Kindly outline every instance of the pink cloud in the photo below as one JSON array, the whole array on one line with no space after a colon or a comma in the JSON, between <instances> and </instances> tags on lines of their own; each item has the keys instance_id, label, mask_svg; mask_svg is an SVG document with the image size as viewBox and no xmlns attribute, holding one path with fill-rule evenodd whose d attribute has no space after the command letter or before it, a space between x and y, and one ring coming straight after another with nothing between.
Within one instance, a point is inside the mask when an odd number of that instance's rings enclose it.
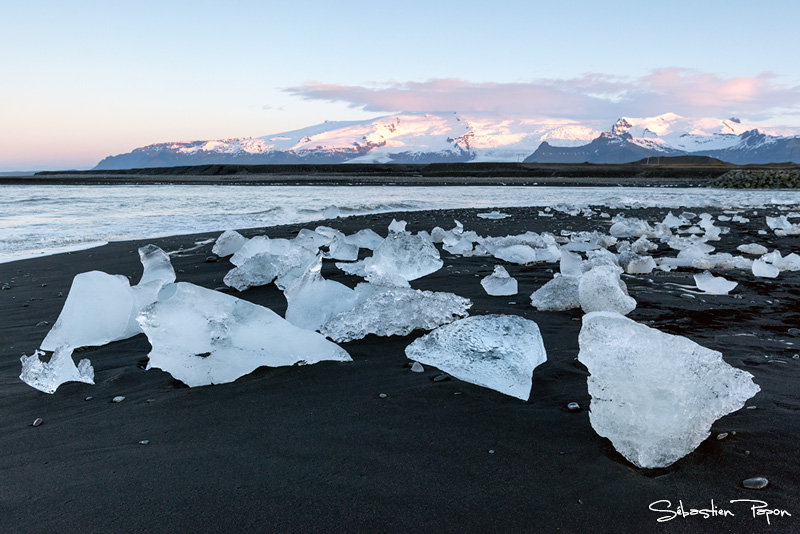
<instances>
[{"instance_id":1,"label":"pink cloud","mask_svg":"<svg viewBox=\"0 0 800 534\"><path fill-rule=\"evenodd\" d=\"M774 76L767 73L752 77L723 78L717 75L686 69L669 68L656 70L639 78L624 78L601 74L589 74L569 79L538 79L527 82L507 83L473 82L457 79L436 79L420 82L373 83L361 86L351 86L311 82L285 90L306 100L339 101L372 112L413 111L436 111L489 112L589 119L612 119L622 115L635 116L650 116L668 112L689 116L705 116L724 117L735 115L755 119L775 115L778 109L784 114L800 114L800 86L788 86L777 83Z\"/></svg>"}]
</instances>

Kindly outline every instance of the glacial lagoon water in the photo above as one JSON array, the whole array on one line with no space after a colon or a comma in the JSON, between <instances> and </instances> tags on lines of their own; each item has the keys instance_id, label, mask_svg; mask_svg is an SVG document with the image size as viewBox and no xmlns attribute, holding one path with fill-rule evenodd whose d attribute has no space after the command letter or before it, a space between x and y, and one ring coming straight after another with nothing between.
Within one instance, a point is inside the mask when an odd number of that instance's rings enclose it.
<instances>
[{"instance_id":1,"label":"glacial lagoon water","mask_svg":"<svg viewBox=\"0 0 800 534\"><path fill-rule=\"evenodd\" d=\"M106 242L307 222L325 218L327 209L334 205L342 216L435 209L575 205L598 205L621 207L633 205L677 208L722 207L754 207L776 204L800 206L800 191L772 190L758 191L694 188L571 187L527 186L450 186L446 187L370 186L268 186L169 185L91 186L31 185L0 185L0 263L102 245Z\"/></svg>"}]
</instances>

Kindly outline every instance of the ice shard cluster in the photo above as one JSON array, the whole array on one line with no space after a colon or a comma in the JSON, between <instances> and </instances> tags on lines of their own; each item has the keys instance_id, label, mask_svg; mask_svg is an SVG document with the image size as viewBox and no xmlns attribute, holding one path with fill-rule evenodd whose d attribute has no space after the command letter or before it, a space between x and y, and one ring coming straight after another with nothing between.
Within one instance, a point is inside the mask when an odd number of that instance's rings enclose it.
<instances>
[{"instance_id":1,"label":"ice shard cluster","mask_svg":"<svg viewBox=\"0 0 800 534\"><path fill-rule=\"evenodd\" d=\"M465 318L439 328L411 343L405 350L407 358L422 364L433 366L461 380L484 387L524 400L528 400L532 385L532 375L534 368L546 361L546 353L539 329L535 322L513 315L483 315Z\"/></svg>"},{"instance_id":2,"label":"ice shard cluster","mask_svg":"<svg viewBox=\"0 0 800 534\"><path fill-rule=\"evenodd\" d=\"M152 347L147 368L160 368L190 387L231 382L259 367L265 366L274 367L298 364L311 364L326 360L352 361L345 350L316 333L294 326L269 309L228 295L187 283L182 282L165 286L156 301L141 312L138 320Z\"/></svg>"},{"instance_id":3,"label":"ice shard cluster","mask_svg":"<svg viewBox=\"0 0 800 534\"><path fill-rule=\"evenodd\" d=\"M40 358L46 354L38 350L31 356L24 355L20 358L22 365L22 371L19 378L28 385L45 393L53 394L61 384L68 382L81 382L94 385L94 371L89 359L82 359L76 366L72 357L72 349L67 346L57 348L47 364Z\"/></svg>"},{"instance_id":4,"label":"ice shard cluster","mask_svg":"<svg viewBox=\"0 0 800 534\"><path fill-rule=\"evenodd\" d=\"M585 314L579 337L580 352L578 358L589 370L588 386L591 397L590 424L600 436L608 438L619 453L640 468L658 468L668 466L691 452L709 436L711 425L718 419L743 407L745 402L760 390L749 373L732 367L723 361L720 353L703 347L684 337L667 334L641 324L612 311L602 311Z\"/></svg>"}]
</instances>

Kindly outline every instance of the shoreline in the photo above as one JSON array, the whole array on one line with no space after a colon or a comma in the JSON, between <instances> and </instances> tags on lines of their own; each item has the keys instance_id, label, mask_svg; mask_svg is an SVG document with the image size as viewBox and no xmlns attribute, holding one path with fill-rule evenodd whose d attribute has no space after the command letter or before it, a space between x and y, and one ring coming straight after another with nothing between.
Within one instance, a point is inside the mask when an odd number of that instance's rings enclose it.
<instances>
[{"instance_id":1,"label":"shoreline","mask_svg":"<svg viewBox=\"0 0 800 534\"><path fill-rule=\"evenodd\" d=\"M0 295L0 310L8 337L0 345L0 413L8 414L0 425L3 512L0 523L2 531L36 532L49 527L110 532L238 529L295 532L413 531L417 532L528 531L705 532L784 532L796 530L800 516L796 498L800 471L793 448L800 436L800 403L796 395L798 338L786 333L800 322L796 295L800 272L783 272L776 280L758 279L741 270L721 274L740 283L734 296L688 295L678 286L692 284L692 270L623 277L639 306L629 317L658 329L685 336L722 353L727 363L752 373L763 390L749 402L756 410L739 410L717 421L699 448L667 469L643 470L631 466L589 424L585 369L575 360L581 311L539 312L530 306L529 294L551 278L558 264L504 265L520 284L518 296L489 297L478 283L501 261L484 257L461 258L443 252L444 268L411 284L414 288L457 293L474 301L470 315L501 313L520 315L538 322L549 360L534 371L531 398L527 403L455 379L435 383L436 369L410 373L403 348L422 333L341 343L355 361L258 370L230 384L189 389L159 370L143 371L149 345L144 335L76 353L76 358L89 358L96 369L95 386L68 382L53 395L42 394L19 381L19 353L30 354L56 319L75 273L95 270L128 276L134 284L142 273L136 249L151 242L170 252L178 279L215 289L231 266L226 259L208 263L212 243L187 251L220 231L147 240L113 242L98 248L0 264L0 283L14 280ZM405 218L411 231L451 228L455 219L482 235L507 235L527 231L608 230L609 220L554 211L550 218L536 216L539 208L504 208L510 219L488 220L477 218L486 208L384 213L241 231L246 236L292 237L299 229L327 225L349 233L369 227L384 235L392 218ZM740 242L762 242L785 252L796 250L796 236L758 235L770 210L744 208L752 222L736 226L714 246L731 253ZM680 517L662 524L649 505L666 499L687 509L716 506L733 510L735 517ZM232 294L284 314L286 303L273 285ZM773 519L770 525L729 500L759 499L793 516ZM660 220L668 208L606 209L610 213ZM325 262L323 276L351 286L358 281ZM757 492L741 488L742 479L766 475L771 485ZM575 414L565 407L574 400L584 408ZM38 416L45 420L41 427L28 426ZM109 403L115 395L127 396L123 403ZM721 432L736 433L721 441L714 437ZM764 355L787 363L768 363ZM719 216L721 209L702 209Z\"/></svg>"}]
</instances>

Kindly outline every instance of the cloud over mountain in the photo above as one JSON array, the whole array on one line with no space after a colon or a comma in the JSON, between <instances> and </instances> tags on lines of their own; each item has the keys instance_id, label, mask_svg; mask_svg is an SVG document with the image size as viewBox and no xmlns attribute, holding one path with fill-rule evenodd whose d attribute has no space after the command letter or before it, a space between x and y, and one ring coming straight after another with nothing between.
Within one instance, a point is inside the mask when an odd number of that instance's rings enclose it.
<instances>
[{"instance_id":1,"label":"cloud over mountain","mask_svg":"<svg viewBox=\"0 0 800 534\"><path fill-rule=\"evenodd\" d=\"M373 83L358 86L308 82L301 86L286 88L287 93L308 100L347 102L352 107L377 112L404 110L409 111L449 110L565 117L581 120L603 118L610 120L625 114L644 116L653 115L667 109L684 116L740 116L752 120L761 120L778 115L800 115L800 85L790 86L777 82L775 76L766 72L759 75L727 78L714 74L679 68L663 68L638 78L627 78L601 74L590 74L568 79L535 79L531 81L507 83L473 82L457 79L433 79L421 82L409 81L405 82Z\"/></svg>"}]
</instances>

